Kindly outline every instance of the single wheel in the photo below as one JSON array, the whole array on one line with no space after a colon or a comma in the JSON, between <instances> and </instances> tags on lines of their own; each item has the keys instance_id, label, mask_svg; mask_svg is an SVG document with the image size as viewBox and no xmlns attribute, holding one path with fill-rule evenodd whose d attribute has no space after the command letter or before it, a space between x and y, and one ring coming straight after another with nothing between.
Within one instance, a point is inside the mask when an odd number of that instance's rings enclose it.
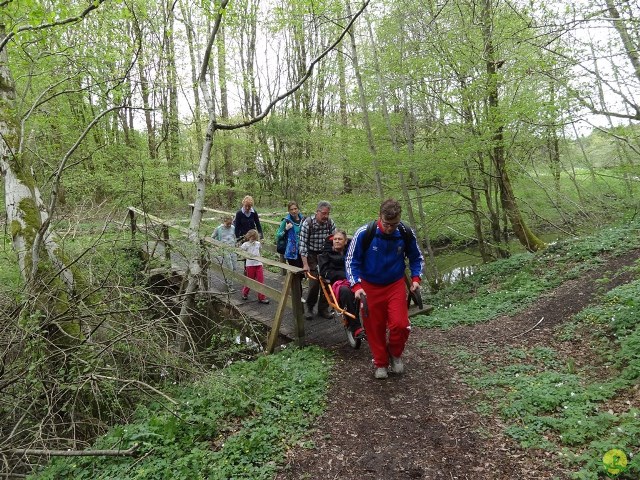
<instances>
[{"instance_id":1,"label":"single wheel","mask_svg":"<svg viewBox=\"0 0 640 480\"><path fill-rule=\"evenodd\" d=\"M345 331L349 345L353 348L355 349L359 349L363 340L360 338L355 338L352 331L347 327L345 325Z\"/></svg>"}]
</instances>

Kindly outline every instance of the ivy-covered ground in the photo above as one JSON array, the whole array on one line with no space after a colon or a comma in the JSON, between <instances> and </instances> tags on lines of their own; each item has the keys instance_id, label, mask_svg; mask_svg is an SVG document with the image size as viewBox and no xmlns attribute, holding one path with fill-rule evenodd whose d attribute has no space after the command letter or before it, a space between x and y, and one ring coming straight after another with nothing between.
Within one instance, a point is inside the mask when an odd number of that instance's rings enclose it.
<instances>
[{"instance_id":1,"label":"ivy-covered ground","mask_svg":"<svg viewBox=\"0 0 640 480\"><path fill-rule=\"evenodd\" d=\"M406 374L383 381L373 379L368 348L355 351L345 346L337 347L327 411L320 418L308 444L289 451L287 465L279 471L277 479L470 479L474 480L640 478L640 322L639 237L637 225L629 225L584 239L560 243L537 255L524 254L490 265L455 287L430 299L436 307L433 316L416 318L405 355Z\"/></svg>"}]
</instances>

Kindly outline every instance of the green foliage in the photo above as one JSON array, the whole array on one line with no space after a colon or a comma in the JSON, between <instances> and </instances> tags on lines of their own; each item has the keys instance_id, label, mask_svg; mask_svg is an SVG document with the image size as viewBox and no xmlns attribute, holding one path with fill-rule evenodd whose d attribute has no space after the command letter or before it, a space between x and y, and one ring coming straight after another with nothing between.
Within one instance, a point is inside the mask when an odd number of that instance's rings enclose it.
<instances>
[{"instance_id":1,"label":"green foliage","mask_svg":"<svg viewBox=\"0 0 640 480\"><path fill-rule=\"evenodd\" d=\"M231 478L264 479L272 478L278 463L282 461L286 449L297 443L316 417L323 411L328 372L331 362L319 348L287 349L277 355L263 356L252 362L240 362L210 375L193 385L175 388L174 395L178 403L173 406L160 401L138 408L134 421L127 425L115 427L105 436L97 441L93 448L129 448L136 443L140 446L136 458L119 457L56 459L45 469L33 478L44 479L72 478L77 479L102 479L125 478L148 479L227 479Z\"/></svg>"},{"instance_id":2,"label":"green foliage","mask_svg":"<svg viewBox=\"0 0 640 480\"><path fill-rule=\"evenodd\" d=\"M22 282L16 256L12 250L4 248L0 253L0 295L4 300L8 300L10 298L17 298ZM2 238L4 245L9 245L11 240L7 236L2 236Z\"/></svg>"},{"instance_id":3,"label":"green foliage","mask_svg":"<svg viewBox=\"0 0 640 480\"><path fill-rule=\"evenodd\" d=\"M436 307L430 316L417 316L412 321L413 326L451 328L457 325L483 322L501 315L512 314L525 308L543 294L567 280L578 277L602 262L601 254L619 255L636 247L640 227L637 223L608 228L588 237L560 241L535 254L527 253L519 254L478 267L474 274L449 287L425 298Z\"/></svg>"},{"instance_id":4,"label":"green foliage","mask_svg":"<svg viewBox=\"0 0 640 480\"><path fill-rule=\"evenodd\" d=\"M630 402L619 402L616 397L631 395L640 378L640 324L636 321L640 316L640 279L608 291L600 303L584 310L573 319L574 331L593 338L603 356L606 365L585 365L577 369L572 358L564 360L552 348L512 349L505 356L493 355L489 361L469 352L456 351L456 362L470 386L483 394L478 410L485 413L496 412L506 423L505 432L525 448L544 449L559 456L565 468L574 471L572 479L598 479L603 473L610 475L604 468L602 458L607 451L614 448L620 449L630 457L640 449L640 410ZM616 474L616 478L635 479L640 472L640 463L634 455L623 473ZM583 253L602 247L603 243L589 239L582 245L573 244L572 250Z\"/></svg>"}]
</instances>

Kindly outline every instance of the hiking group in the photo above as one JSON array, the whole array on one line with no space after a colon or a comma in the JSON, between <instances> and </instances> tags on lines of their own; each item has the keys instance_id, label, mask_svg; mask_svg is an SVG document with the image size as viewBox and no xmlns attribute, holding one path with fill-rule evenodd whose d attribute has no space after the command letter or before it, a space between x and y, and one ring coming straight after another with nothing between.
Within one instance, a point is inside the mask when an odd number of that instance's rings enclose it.
<instances>
[{"instance_id":1,"label":"hiking group","mask_svg":"<svg viewBox=\"0 0 640 480\"><path fill-rule=\"evenodd\" d=\"M375 367L374 377L378 379L388 378L388 373L402 374L405 368L402 356L410 331L405 273L406 268L405 259L408 259L410 275L409 290L414 294L419 289L423 265L423 258L413 231L401 221L402 208L399 202L390 198L382 202L377 219L358 228L350 240L344 230L337 230L331 216L331 203L324 201L319 202L314 215L304 217L296 202L289 202L287 215L283 218L276 234L277 250L290 265L300 267L308 274L309 284L305 304L305 318L312 321L317 304L317 316L324 318L332 318L327 299L322 293L320 282L324 279L329 282L340 307L351 314L347 327L356 339L367 338ZM233 223L235 239L242 239L251 230L252 251L244 247L248 242L242 244L244 249L258 256L262 231L258 214L253 208L253 198L248 196L243 199L242 208L237 212ZM263 282L262 263L250 278ZM243 299L247 299L249 289L245 286L242 292ZM260 303L269 303L264 295L258 294ZM231 219L227 217L223 219L225 226ZM358 307L367 304L367 310Z\"/></svg>"}]
</instances>

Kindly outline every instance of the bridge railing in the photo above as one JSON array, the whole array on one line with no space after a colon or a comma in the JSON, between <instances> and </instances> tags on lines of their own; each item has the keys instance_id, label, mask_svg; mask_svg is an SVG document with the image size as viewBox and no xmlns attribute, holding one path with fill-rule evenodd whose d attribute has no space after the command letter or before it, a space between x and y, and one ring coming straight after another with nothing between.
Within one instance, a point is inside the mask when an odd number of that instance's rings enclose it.
<instances>
[{"instance_id":1,"label":"bridge railing","mask_svg":"<svg viewBox=\"0 0 640 480\"><path fill-rule=\"evenodd\" d=\"M249 287L254 290L265 295L277 303L271 328L267 341L267 352L272 353L276 346L284 312L287 307L293 311L295 338L296 343L301 346L304 344L305 328L302 298L301 282L293 280L297 277L303 275L303 269L275 260L260 256L254 256L241 249L233 247L213 239L209 236L200 236L200 245L206 244L212 247L214 255L221 255L225 253L235 253L240 258L245 259L249 258L258 260L267 266L272 266L280 269L285 273L283 284L280 289L258 282L234 271L230 270L215 262L202 258L201 265L205 265L210 269ZM139 226L139 216L145 223L144 233L151 236L156 242L152 248L147 248L150 256L155 255L157 251L163 250L165 259L173 263L174 250L169 232L173 229L180 234L179 238L183 241L188 235L189 229L172 222L157 217L135 207L128 207L131 232L133 241L137 232L142 230ZM229 213L212 209L206 210L223 214ZM264 220L268 222L279 224L279 222Z\"/></svg>"}]
</instances>

